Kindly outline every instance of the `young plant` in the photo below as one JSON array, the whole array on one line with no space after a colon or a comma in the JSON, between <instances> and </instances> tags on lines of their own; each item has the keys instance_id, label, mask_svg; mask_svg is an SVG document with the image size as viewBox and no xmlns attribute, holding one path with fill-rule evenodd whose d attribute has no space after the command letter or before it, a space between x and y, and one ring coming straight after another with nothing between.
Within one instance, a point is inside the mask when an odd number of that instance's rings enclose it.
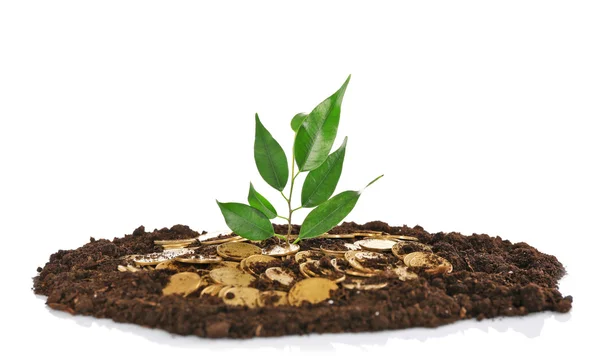
<instances>
[{"instance_id":1,"label":"young plant","mask_svg":"<svg viewBox=\"0 0 600 358\"><path fill-rule=\"evenodd\" d=\"M301 226L300 233L295 243L303 239L316 237L323 234L340 223L351 212L363 191L344 191L332 197L341 175L347 142L347 136L338 149L330 153L336 137L339 123L342 102L350 77L350 75L341 88L314 108L310 113L300 113L294 116L291 122L291 127L295 134L290 170L285 152L260 121L257 113L255 117L256 125L254 147L254 156L258 171L263 179L281 194L287 203L287 216L280 216L273 205L250 184L248 199L249 204L217 202L229 228L238 235L251 240L260 241L275 236L285 239L288 244L291 234L293 212L303 208L314 208L307 216ZM295 182L300 172L308 172L302 188L301 197L301 206L292 209L292 198ZM286 219L288 225L287 236L276 234L270 221L276 218ZM285 195L284 191L291 176L289 194ZM370 182L365 188L383 176L383 174Z\"/></svg>"}]
</instances>

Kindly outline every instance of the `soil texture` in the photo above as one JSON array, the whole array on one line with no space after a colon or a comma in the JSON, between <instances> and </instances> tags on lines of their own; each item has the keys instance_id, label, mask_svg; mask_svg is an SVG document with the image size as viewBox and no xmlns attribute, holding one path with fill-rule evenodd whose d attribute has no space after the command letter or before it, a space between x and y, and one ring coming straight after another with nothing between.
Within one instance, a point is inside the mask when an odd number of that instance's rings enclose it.
<instances>
[{"instance_id":1,"label":"soil texture","mask_svg":"<svg viewBox=\"0 0 600 358\"><path fill-rule=\"evenodd\" d=\"M525 243L516 243L483 234L466 236L458 233L429 233L421 227L393 226L377 221L363 225L347 222L331 230L329 234L343 234L371 230L419 238L420 243L429 245L434 253L449 261L453 268L450 273L430 274L425 270L416 269L417 279L403 281L395 277L376 277L365 279L367 283L387 282L387 287L375 290L351 290L341 286L331 293L330 299L316 304L305 303L298 307L289 305L252 308L226 305L221 297L202 295L196 292L185 297L178 295L163 295L162 291L176 271L168 269L119 272L116 267L127 265L125 255L156 253L162 250L154 241L197 237L200 233L182 225L146 232L143 226L134 230L132 234L110 240L90 238L89 242L75 250L60 250L53 254L34 280L34 293L47 296L47 304L54 309L162 329L176 334L206 337L250 338L257 336L276 336L318 333L378 331L414 327L435 327L464 319L483 319L504 316L522 316L535 312L546 311L569 312L573 297L561 295L556 282L566 273L563 265L553 256L542 253ZM300 250L314 250L322 245L338 249L343 240L326 238L305 240L300 243ZM261 275L250 285L261 290L289 290L278 282L271 281ZM301 277L297 263L293 255L282 260L281 267ZM262 272L273 265L261 262L251 268ZM215 255L214 248L201 247L198 253ZM276 233L287 234L287 226L275 225ZM320 260L322 268L330 268L330 260ZM406 246L406 254L419 248ZM201 270L200 266L188 266L189 270ZM300 227L294 226L291 234L297 234Z\"/></svg>"}]
</instances>

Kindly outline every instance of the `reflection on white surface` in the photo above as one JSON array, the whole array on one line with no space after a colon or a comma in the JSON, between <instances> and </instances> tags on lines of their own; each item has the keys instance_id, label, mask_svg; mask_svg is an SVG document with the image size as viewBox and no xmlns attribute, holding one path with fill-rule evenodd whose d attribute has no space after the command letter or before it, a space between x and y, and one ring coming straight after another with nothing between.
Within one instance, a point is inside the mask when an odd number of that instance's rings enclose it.
<instances>
[{"instance_id":1,"label":"reflection on white surface","mask_svg":"<svg viewBox=\"0 0 600 358\"><path fill-rule=\"evenodd\" d=\"M164 345L182 348L205 348L208 341L212 349L260 349L268 348L285 351L291 350L304 352L319 351L335 351L339 345L361 349L365 347L384 347L392 341L400 341L417 340L423 342L430 339L462 334L473 330L485 332L492 330L499 332L506 332L510 330L517 332L529 338L538 337L547 321L554 320L565 323L571 319L571 313L563 314L552 312L545 312L533 314L523 317L509 317L479 321L473 320L466 320L432 329L428 328L416 328L378 332L364 333L314 334L310 336L310 344L306 344L306 336L291 336L272 338L256 338L245 340L217 339L210 339L193 336L180 336L158 329L151 329L132 324L117 323L109 319L101 319L85 316L74 316L67 313L46 308L50 314L62 320L70 320L83 327L90 327L94 325L142 337L152 342ZM36 296L41 300L45 301L46 297L42 296Z\"/></svg>"}]
</instances>

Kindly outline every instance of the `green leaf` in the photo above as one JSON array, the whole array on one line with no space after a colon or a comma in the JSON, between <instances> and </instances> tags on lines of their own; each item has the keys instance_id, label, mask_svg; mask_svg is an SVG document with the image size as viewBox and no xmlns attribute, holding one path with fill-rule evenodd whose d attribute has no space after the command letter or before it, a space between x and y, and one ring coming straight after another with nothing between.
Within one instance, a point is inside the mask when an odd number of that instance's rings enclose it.
<instances>
[{"instance_id":1,"label":"green leaf","mask_svg":"<svg viewBox=\"0 0 600 358\"><path fill-rule=\"evenodd\" d=\"M324 163L317 168L309 172L304 182L301 197L302 206L306 208L314 207L326 201L334 192L340 178L344 160L347 141L346 137L340 148L327 157Z\"/></svg>"},{"instance_id":2,"label":"green leaf","mask_svg":"<svg viewBox=\"0 0 600 358\"><path fill-rule=\"evenodd\" d=\"M260 121L257 113L255 117L256 123L256 127L254 147L254 155L256 164L259 172L262 177L269 185L281 192L285 187L288 179L288 166L286 156L282 148Z\"/></svg>"},{"instance_id":3,"label":"green leaf","mask_svg":"<svg viewBox=\"0 0 600 358\"><path fill-rule=\"evenodd\" d=\"M261 241L273 236L274 234L274 230L272 225L268 218L262 212L257 209L247 205L239 203L223 203L216 201L222 213L229 228L238 235L239 235L250 240Z\"/></svg>"},{"instance_id":4,"label":"green leaf","mask_svg":"<svg viewBox=\"0 0 600 358\"><path fill-rule=\"evenodd\" d=\"M340 116L342 102L350 77L350 75L339 90L315 107L298 129L294 145L294 154L300 171L309 171L317 168L325 161L334 143L337 132Z\"/></svg>"},{"instance_id":5,"label":"green leaf","mask_svg":"<svg viewBox=\"0 0 600 358\"><path fill-rule=\"evenodd\" d=\"M298 239L312 238L322 234L339 224L352 210L356 204L360 196L360 192L356 191L346 191L338 194L317 207L310 212L305 219L302 225Z\"/></svg>"},{"instance_id":6,"label":"green leaf","mask_svg":"<svg viewBox=\"0 0 600 358\"><path fill-rule=\"evenodd\" d=\"M294 132L297 132L300 127L305 120L308 115L307 113L297 113L293 118L291 122L291 127Z\"/></svg>"},{"instance_id":7,"label":"green leaf","mask_svg":"<svg viewBox=\"0 0 600 358\"><path fill-rule=\"evenodd\" d=\"M276 209L273 206L266 198L256 191L251 182L248 197L248 201L251 206L259 210L263 213L270 219L274 219L277 215Z\"/></svg>"},{"instance_id":8,"label":"green leaf","mask_svg":"<svg viewBox=\"0 0 600 358\"><path fill-rule=\"evenodd\" d=\"M360 191L347 191L340 193L318 206L309 213L302 224L299 236L295 242L307 238L315 237L326 232L337 225L352 211L364 189ZM383 176L382 174L368 184L365 189Z\"/></svg>"}]
</instances>

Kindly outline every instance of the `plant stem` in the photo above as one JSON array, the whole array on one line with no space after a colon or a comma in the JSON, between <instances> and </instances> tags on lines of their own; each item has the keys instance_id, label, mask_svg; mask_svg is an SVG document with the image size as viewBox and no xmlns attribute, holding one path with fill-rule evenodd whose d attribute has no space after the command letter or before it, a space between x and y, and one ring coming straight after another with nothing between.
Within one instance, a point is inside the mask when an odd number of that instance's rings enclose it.
<instances>
[{"instance_id":1,"label":"plant stem","mask_svg":"<svg viewBox=\"0 0 600 358\"><path fill-rule=\"evenodd\" d=\"M294 153L292 153L291 174L292 179L291 180L290 190L288 198L288 208L289 212L288 221L288 230L286 238L286 241L289 247L289 240L291 235L292 223L292 217L293 211L291 206L291 202L295 180L297 176L298 175L294 175L295 167L295 157Z\"/></svg>"},{"instance_id":2,"label":"plant stem","mask_svg":"<svg viewBox=\"0 0 600 358\"><path fill-rule=\"evenodd\" d=\"M295 180L300 173L301 172L295 173L295 157L294 148L292 148L291 174L291 180L290 189L288 197L287 197L281 192L282 195L286 200L288 204L288 209L289 215L286 219L288 223L288 229L286 237L286 242L289 247L289 243L290 244L289 240L291 236L292 224L292 216L293 212L301 208L292 209L291 203L292 199L293 191ZM296 136L294 136L294 141L295 143Z\"/></svg>"},{"instance_id":3,"label":"plant stem","mask_svg":"<svg viewBox=\"0 0 600 358\"><path fill-rule=\"evenodd\" d=\"M285 196L286 195L282 192L284 191L280 191L281 194L286 201L286 202L290 200Z\"/></svg>"}]
</instances>

